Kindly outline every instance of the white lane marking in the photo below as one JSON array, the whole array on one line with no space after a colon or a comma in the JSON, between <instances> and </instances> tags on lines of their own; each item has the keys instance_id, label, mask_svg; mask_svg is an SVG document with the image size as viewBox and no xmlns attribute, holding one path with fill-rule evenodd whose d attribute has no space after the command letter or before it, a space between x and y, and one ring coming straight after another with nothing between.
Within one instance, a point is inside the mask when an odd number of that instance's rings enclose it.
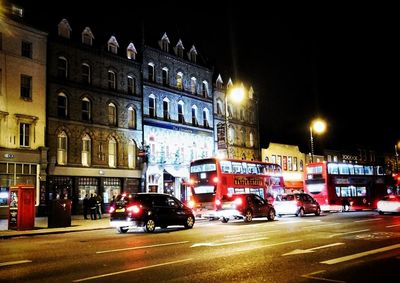
<instances>
[{"instance_id":1,"label":"white lane marking","mask_svg":"<svg viewBox=\"0 0 400 283\"><path fill-rule=\"evenodd\" d=\"M286 222L282 222L276 223L279 225L285 224L298 223L302 223L298 221L284 221Z\"/></svg>"},{"instance_id":2,"label":"white lane marking","mask_svg":"<svg viewBox=\"0 0 400 283\"><path fill-rule=\"evenodd\" d=\"M334 225L338 225L342 223L326 223L328 224L323 224L313 225L301 227L301 228L305 229L303 228L311 228L318 227L316 228L321 227Z\"/></svg>"},{"instance_id":3,"label":"white lane marking","mask_svg":"<svg viewBox=\"0 0 400 283\"><path fill-rule=\"evenodd\" d=\"M148 269L152 268L157 267L175 264L177 263L181 263L187 261L193 260L193 258L190 258L186 259L168 262L152 265L136 268L125 270L115 272L111 273L103 274L95 276L79 279L74 280L71 282L79 282L93 280L95 279L107 277L121 274L130 272Z\"/></svg>"},{"instance_id":4,"label":"white lane marking","mask_svg":"<svg viewBox=\"0 0 400 283\"><path fill-rule=\"evenodd\" d=\"M395 224L397 225L391 225L385 227L388 228L396 227L400 226L400 224Z\"/></svg>"},{"instance_id":5,"label":"white lane marking","mask_svg":"<svg viewBox=\"0 0 400 283\"><path fill-rule=\"evenodd\" d=\"M359 220L353 222L356 223L366 222L373 221L378 221L383 219L381 218L375 218L373 219Z\"/></svg>"},{"instance_id":6,"label":"white lane marking","mask_svg":"<svg viewBox=\"0 0 400 283\"><path fill-rule=\"evenodd\" d=\"M250 242L264 240L269 238L267 237L260 237L262 238L249 239L245 240L228 242L216 243L211 242L207 243L201 243L193 244L191 247L191 248L196 247L204 247L202 246L212 247L228 245Z\"/></svg>"},{"instance_id":7,"label":"white lane marking","mask_svg":"<svg viewBox=\"0 0 400 283\"><path fill-rule=\"evenodd\" d=\"M364 229L362 230L353 231L347 232L339 233L328 236L328 238L332 238L332 237L344 235L349 234L359 233L368 231L371 229Z\"/></svg>"},{"instance_id":8,"label":"white lane marking","mask_svg":"<svg viewBox=\"0 0 400 283\"><path fill-rule=\"evenodd\" d=\"M264 235L270 233L276 232L280 232L282 230L273 230L269 231L256 233L246 233L233 235L229 235L223 236L226 238L231 238L246 237L254 235Z\"/></svg>"},{"instance_id":9,"label":"white lane marking","mask_svg":"<svg viewBox=\"0 0 400 283\"><path fill-rule=\"evenodd\" d=\"M0 267L12 265L22 264L25 263L29 263L33 261L29 260L20 260L18 261L14 261L4 262L0 263Z\"/></svg>"},{"instance_id":10,"label":"white lane marking","mask_svg":"<svg viewBox=\"0 0 400 283\"><path fill-rule=\"evenodd\" d=\"M345 244L343 243L333 243L331 244L330 244L313 248L302 250L304 249L296 249L290 252L283 254L282 255L282 256L293 255L299 254L310 253L314 252L316 250L331 247Z\"/></svg>"},{"instance_id":11,"label":"white lane marking","mask_svg":"<svg viewBox=\"0 0 400 283\"><path fill-rule=\"evenodd\" d=\"M332 265L333 264L335 264L351 260L358 258L364 257L370 255L387 251L400 248L400 244L396 244L396 245L387 246L382 248L371 250L364 252L359 253L346 256L333 259L321 262L320 263Z\"/></svg>"},{"instance_id":12,"label":"white lane marking","mask_svg":"<svg viewBox=\"0 0 400 283\"><path fill-rule=\"evenodd\" d=\"M276 243L259 246L246 248L245 249L241 249L239 252L247 251L256 249L265 248L281 245L294 243L303 241L301 240L290 240L292 241L288 241Z\"/></svg>"},{"instance_id":13,"label":"white lane marking","mask_svg":"<svg viewBox=\"0 0 400 283\"><path fill-rule=\"evenodd\" d=\"M123 251L132 250L143 249L147 248L164 247L162 246L177 245L187 243L190 241L182 241L180 242L175 242L159 244L143 246L127 248L115 249L111 250L97 251L96 254L100 254L107 253Z\"/></svg>"},{"instance_id":14,"label":"white lane marking","mask_svg":"<svg viewBox=\"0 0 400 283\"><path fill-rule=\"evenodd\" d=\"M322 281L333 282L342 283L346 283L346 281L337 280L325 278L313 276L313 275L325 272L325 270L322 270L318 271L303 275L300 276L302 277L312 279L314 279Z\"/></svg>"}]
</instances>

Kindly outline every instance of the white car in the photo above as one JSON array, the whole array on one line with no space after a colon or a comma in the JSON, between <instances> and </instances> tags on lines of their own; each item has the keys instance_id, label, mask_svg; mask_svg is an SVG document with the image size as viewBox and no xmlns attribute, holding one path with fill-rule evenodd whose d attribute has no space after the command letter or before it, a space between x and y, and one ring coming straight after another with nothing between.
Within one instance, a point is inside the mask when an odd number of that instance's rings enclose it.
<instances>
[{"instance_id":1,"label":"white car","mask_svg":"<svg viewBox=\"0 0 400 283\"><path fill-rule=\"evenodd\" d=\"M377 211L380 213L378 214L391 213L400 213L400 195L388 195L384 197L377 203Z\"/></svg>"},{"instance_id":2,"label":"white car","mask_svg":"<svg viewBox=\"0 0 400 283\"><path fill-rule=\"evenodd\" d=\"M295 193L291 194L278 195L275 200L273 204L275 208L276 214L279 218L283 215L290 214L302 217L306 214L312 213L318 216L322 212L319 203L312 197L306 193Z\"/></svg>"}]
</instances>

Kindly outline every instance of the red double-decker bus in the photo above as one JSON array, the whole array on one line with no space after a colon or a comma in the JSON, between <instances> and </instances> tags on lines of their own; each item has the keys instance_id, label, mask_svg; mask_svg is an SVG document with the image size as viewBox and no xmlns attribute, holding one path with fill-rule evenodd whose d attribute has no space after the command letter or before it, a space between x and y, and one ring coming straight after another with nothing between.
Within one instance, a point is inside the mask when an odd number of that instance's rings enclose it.
<instances>
[{"instance_id":1,"label":"red double-decker bus","mask_svg":"<svg viewBox=\"0 0 400 283\"><path fill-rule=\"evenodd\" d=\"M192 161L190 165L190 190L191 194L189 204L193 209L197 217L213 218L215 215L215 205L222 200L224 195L231 195L237 193L252 193L256 194L272 203L276 195L284 192L284 183L281 168L278 164L255 161L228 159L207 158Z\"/></svg>"},{"instance_id":2,"label":"red double-decker bus","mask_svg":"<svg viewBox=\"0 0 400 283\"><path fill-rule=\"evenodd\" d=\"M386 178L383 166L327 162L308 163L305 168L304 185L305 191L313 196L320 204L321 210L326 211L341 211L369 209L375 209L378 200L386 194Z\"/></svg>"}]
</instances>

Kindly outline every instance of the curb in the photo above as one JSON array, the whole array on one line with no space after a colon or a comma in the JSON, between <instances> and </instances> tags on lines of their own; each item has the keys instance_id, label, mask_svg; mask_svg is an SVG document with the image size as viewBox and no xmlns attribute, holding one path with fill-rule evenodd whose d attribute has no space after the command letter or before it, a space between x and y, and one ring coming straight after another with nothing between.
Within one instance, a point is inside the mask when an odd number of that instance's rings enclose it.
<instances>
[{"instance_id":1,"label":"curb","mask_svg":"<svg viewBox=\"0 0 400 283\"><path fill-rule=\"evenodd\" d=\"M22 231L18 233L10 232L10 234L0 234L0 239L7 239L16 237L33 236L43 235L52 234L59 234L77 232L91 231L98 230L112 229L114 227L101 227L97 228L87 228L70 230L66 230L42 231L38 230L32 231Z\"/></svg>"}]
</instances>

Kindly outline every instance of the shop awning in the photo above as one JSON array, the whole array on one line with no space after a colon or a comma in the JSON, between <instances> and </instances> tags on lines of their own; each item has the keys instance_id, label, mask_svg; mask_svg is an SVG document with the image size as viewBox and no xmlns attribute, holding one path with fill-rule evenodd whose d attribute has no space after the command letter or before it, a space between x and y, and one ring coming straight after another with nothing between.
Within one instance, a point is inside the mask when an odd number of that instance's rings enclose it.
<instances>
[{"instance_id":1,"label":"shop awning","mask_svg":"<svg viewBox=\"0 0 400 283\"><path fill-rule=\"evenodd\" d=\"M187 167L180 167L176 168L172 167L166 167L165 170L167 172L171 175L176 178L189 178L189 171Z\"/></svg>"}]
</instances>

